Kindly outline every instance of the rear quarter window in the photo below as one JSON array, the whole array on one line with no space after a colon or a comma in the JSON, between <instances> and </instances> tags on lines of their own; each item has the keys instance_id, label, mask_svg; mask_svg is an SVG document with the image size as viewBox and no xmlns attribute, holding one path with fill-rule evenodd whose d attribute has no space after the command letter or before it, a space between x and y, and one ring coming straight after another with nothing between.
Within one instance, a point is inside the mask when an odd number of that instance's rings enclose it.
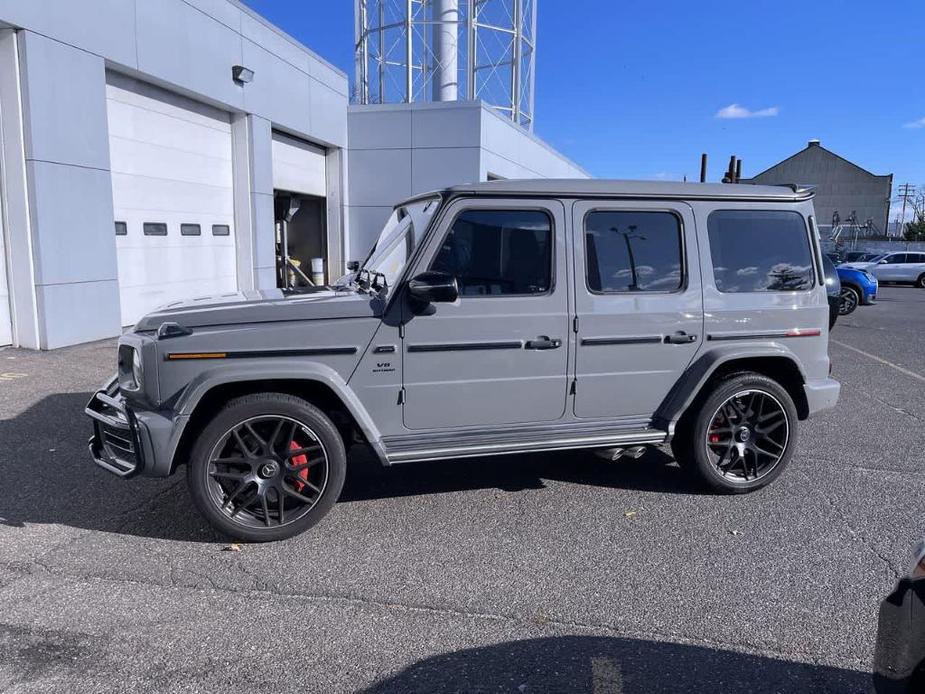
<instances>
[{"instance_id":1,"label":"rear quarter window","mask_svg":"<svg viewBox=\"0 0 925 694\"><path fill-rule=\"evenodd\" d=\"M717 289L722 292L733 293L796 291L808 290L814 286L814 271L813 256L804 218L798 212L775 210L719 210L711 213L708 219L708 232L714 277Z\"/></svg>"}]
</instances>

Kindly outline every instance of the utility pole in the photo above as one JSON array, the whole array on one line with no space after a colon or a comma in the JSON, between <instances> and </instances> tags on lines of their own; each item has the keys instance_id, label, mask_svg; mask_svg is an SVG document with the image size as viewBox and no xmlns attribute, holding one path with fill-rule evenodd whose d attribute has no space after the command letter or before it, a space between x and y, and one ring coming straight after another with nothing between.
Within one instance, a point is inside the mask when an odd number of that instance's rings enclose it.
<instances>
[{"instance_id":1,"label":"utility pole","mask_svg":"<svg viewBox=\"0 0 925 694\"><path fill-rule=\"evenodd\" d=\"M898 195L902 202L902 212L900 217L899 234L901 238L904 234L906 207L910 200L915 198L916 194L916 190L915 186L909 183L904 183L899 186L898 191Z\"/></svg>"}]
</instances>

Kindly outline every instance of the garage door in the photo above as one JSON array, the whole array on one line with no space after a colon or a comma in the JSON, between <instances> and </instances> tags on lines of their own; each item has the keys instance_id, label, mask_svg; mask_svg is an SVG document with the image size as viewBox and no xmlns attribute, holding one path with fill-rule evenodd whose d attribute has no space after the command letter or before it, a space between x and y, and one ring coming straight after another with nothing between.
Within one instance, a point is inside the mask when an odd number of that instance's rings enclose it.
<instances>
[{"instance_id":1,"label":"garage door","mask_svg":"<svg viewBox=\"0 0 925 694\"><path fill-rule=\"evenodd\" d=\"M274 189L321 197L326 196L326 174L325 153L323 149L274 131L272 144L273 180Z\"/></svg>"},{"instance_id":2,"label":"garage door","mask_svg":"<svg viewBox=\"0 0 925 694\"><path fill-rule=\"evenodd\" d=\"M139 81L112 73L107 76L107 100L119 282L123 325L130 325L145 314L166 303L235 291L237 287L233 219L232 146L229 114Z\"/></svg>"}]
</instances>

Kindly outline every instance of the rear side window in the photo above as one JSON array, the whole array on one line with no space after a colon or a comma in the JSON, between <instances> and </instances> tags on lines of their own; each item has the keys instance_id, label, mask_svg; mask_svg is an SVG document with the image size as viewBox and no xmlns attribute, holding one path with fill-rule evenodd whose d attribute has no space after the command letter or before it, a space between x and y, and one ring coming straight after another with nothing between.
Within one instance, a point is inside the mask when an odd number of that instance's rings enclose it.
<instances>
[{"instance_id":1,"label":"rear side window","mask_svg":"<svg viewBox=\"0 0 925 694\"><path fill-rule=\"evenodd\" d=\"M804 219L799 213L787 211L727 210L712 212L708 219L708 231L714 276L717 288L723 292L752 292L805 290L812 287L814 274L811 248Z\"/></svg>"},{"instance_id":2,"label":"rear side window","mask_svg":"<svg viewBox=\"0 0 925 694\"><path fill-rule=\"evenodd\" d=\"M455 220L430 268L456 276L461 296L519 295L533 295L547 293L552 285L552 225L549 215L541 211L519 210L471 210L461 213Z\"/></svg>"},{"instance_id":3,"label":"rear side window","mask_svg":"<svg viewBox=\"0 0 925 694\"><path fill-rule=\"evenodd\" d=\"M676 291L682 287L682 261L681 226L679 217L669 212L594 211L588 214L585 220L585 243L587 263L587 286L594 293L610 293L644 291Z\"/></svg>"}]
</instances>

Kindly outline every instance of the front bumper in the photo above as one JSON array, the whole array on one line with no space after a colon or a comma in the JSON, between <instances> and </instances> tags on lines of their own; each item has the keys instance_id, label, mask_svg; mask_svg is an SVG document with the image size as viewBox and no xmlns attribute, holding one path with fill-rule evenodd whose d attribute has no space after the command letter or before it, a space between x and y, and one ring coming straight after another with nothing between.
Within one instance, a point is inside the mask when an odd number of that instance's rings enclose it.
<instances>
[{"instance_id":1,"label":"front bumper","mask_svg":"<svg viewBox=\"0 0 925 694\"><path fill-rule=\"evenodd\" d=\"M89 449L94 462L104 469L120 477L126 478L141 474L146 476L167 477L173 470L173 454L188 418L165 410L159 412L133 409L121 393L115 378L95 393L86 407L85 412L93 421L93 434L89 441Z\"/></svg>"},{"instance_id":2,"label":"front bumper","mask_svg":"<svg viewBox=\"0 0 925 694\"><path fill-rule=\"evenodd\" d=\"M127 478L136 475L144 469L145 457L145 447L140 440L147 435L132 412L125 404L125 399L119 393L115 378L106 387L96 392L86 407L85 412L93 421L93 434L89 441L89 450L96 464L119 477Z\"/></svg>"},{"instance_id":3,"label":"front bumper","mask_svg":"<svg viewBox=\"0 0 925 694\"><path fill-rule=\"evenodd\" d=\"M811 380L804 384L804 390L808 407L808 414L811 416L819 412L830 409L835 407L840 393L840 383L834 379L828 378Z\"/></svg>"}]
</instances>

